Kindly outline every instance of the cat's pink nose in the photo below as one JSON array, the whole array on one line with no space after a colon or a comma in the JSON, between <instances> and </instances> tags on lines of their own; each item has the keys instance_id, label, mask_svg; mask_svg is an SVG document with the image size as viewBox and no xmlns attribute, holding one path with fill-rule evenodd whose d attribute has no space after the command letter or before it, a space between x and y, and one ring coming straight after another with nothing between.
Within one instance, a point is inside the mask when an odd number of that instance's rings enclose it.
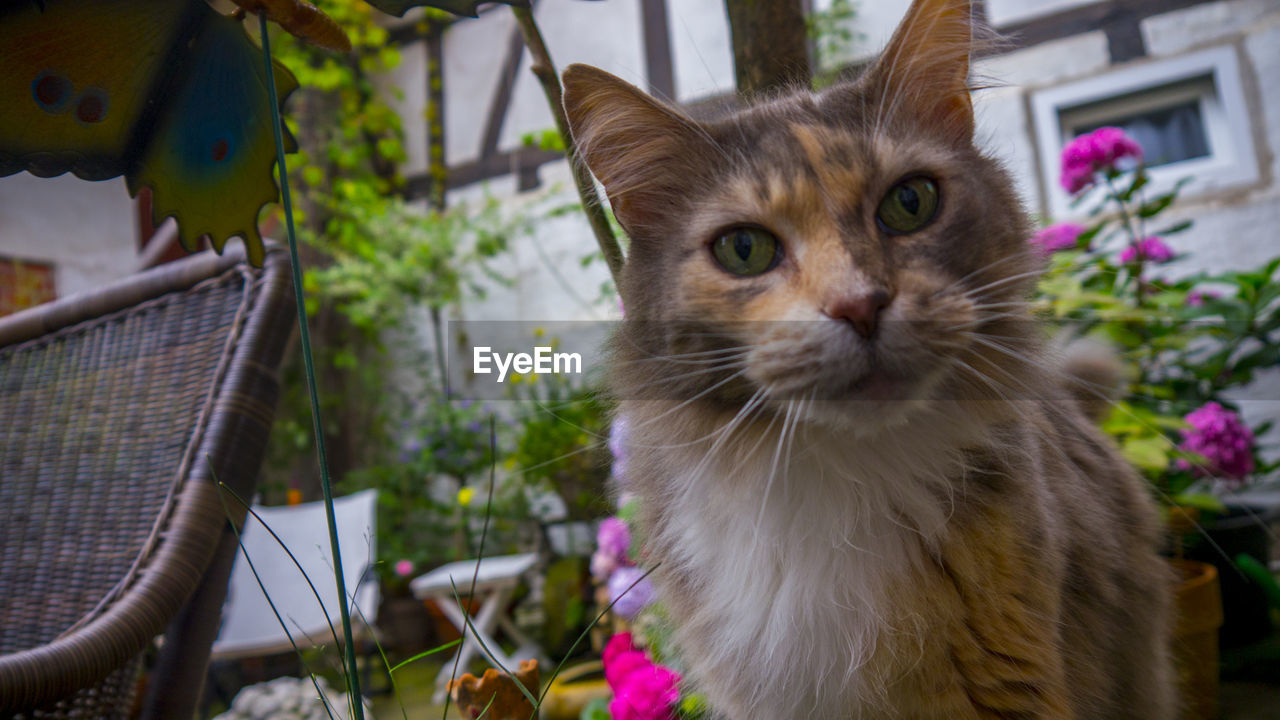
<instances>
[{"instance_id":1,"label":"cat's pink nose","mask_svg":"<svg viewBox=\"0 0 1280 720\"><path fill-rule=\"evenodd\" d=\"M869 340L876 333L880 312L891 303L893 296L886 290L878 289L869 293L846 295L828 304L824 309L824 313L834 319L843 319L849 322L862 337Z\"/></svg>"}]
</instances>

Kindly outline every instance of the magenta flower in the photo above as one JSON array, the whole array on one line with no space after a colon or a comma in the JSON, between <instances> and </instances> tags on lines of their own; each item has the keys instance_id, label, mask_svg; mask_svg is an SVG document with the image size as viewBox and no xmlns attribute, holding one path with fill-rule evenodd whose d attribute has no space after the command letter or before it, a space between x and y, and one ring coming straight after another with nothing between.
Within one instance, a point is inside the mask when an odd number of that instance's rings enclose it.
<instances>
[{"instance_id":1,"label":"magenta flower","mask_svg":"<svg viewBox=\"0 0 1280 720\"><path fill-rule=\"evenodd\" d=\"M1128 264L1143 261L1162 263L1174 259L1175 253L1160 237L1150 236L1130 245L1121 252L1118 259L1123 264Z\"/></svg>"},{"instance_id":2,"label":"magenta flower","mask_svg":"<svg viewBox=\"0 0 1280 720\"><path fill-rule=\"evenodd\" d=\"M629 558L630 538L629 528L624 521L617 517L609 517L602 521L597 532L597 548L592 556L590 569L593 577L602 582L606 581L618 569L632 564Z\"/></svg>"},{"instance_id":3,"label":"magenta flower","mask_svg":"<svg viewBox=\"0 0 1280 720\"><path fill-rule=\"evenodd\" d=\"M1193 307L1202 307L1207 301L1220 298L1221 294L1212 290L1206 290L1202 291L1196 290L1191 290L1186 297L1186 305Z\"/></svg>"},{"instance_id":4,"label":"magenta flower","mask_svg":"<svg viewBox=\"0 0 1280 720\"><path fill-rule=\"evenodd\" d=\"M590 562L590 574L599 582L605 582L618 568L624 566L617 556L598 549L592 555Z\"/></svg>"},{"instance_id":5,"label":"magenta flower","mask_svg":"<svg viewBox=\"0 0 1280 720\"><path fill-rule=\"evenodd\" d=\"M1079 235L1085 231L1084 226L1073 223L1059 223L1042 228L1029 240L1033 245L1037 246L1044 255L1049 255L1055 252L1076 248Z\"/></svg>"},{"instance_id":6,"label":"magenta flower","mask_svg":"<svg viewBox=\"0 0 1280 720\"><path fill-rule=\"evenodd\" d=\"M622 653L638 649L634 645L632 635L628 632L613 634L607 642L602 652L602 661L606 668L611 664L612 660Z\"/></svg>"},{"instance_id":7,"label":"magenta flower","mask_svg":"<svg viewBox=\"0 0 1280 720\"><path fill-rule=\"evenodd\" d=\"M630 535L628 526L623 520L617 517L609 517L601 521L597 533L597 545L599 549L612 555L622 558L626 558L630 545Z\"/></svg>"},{"instance_id":8,"label":"magenta flower","mask_svg":"<svg viewBox=\"0 0 1280 720\"><path fill-rule=\"evenodd\" d=\"M1204 466L1194 468L1197 473L1243 481L1254 470L1253 446L1255 438L1251 430L1242 420L1239 415L1215 402L1210 402L1187 415L1183 418L1192 428L1183 431L1183 440L1179 449L1204 456L1206 462ZM1185 460L1180 460L1177 465L1184 469L1193 469L1193 465Z\"/></svg>"},{"instance_id":9,"label":"magenta flower","mask_svg":"<svg viewBox=\"0 0 1280 720\"><path fill-rule=\"evenodd\" d=\"M394 563L393 570L396 575L403 578L412 575L414 568L414 563L410 560L406 559L402 559Z\"/></svg>"},{"instance_id":10,"label":"magenta flower","mask_svg":"<svg viewBox=\"0 0 1280 720\"><path fill-rule=\"evenodd\" d=\"M649 578L644 576L644 571L636 567L620 567L612 574L607 584L607 588L613 611L627 619L634 618L639 612L652 603L656 596L656 592Z\"/></svg>"},{"instance_id":11,"label":"magenta flower","mask_svg":"<svg viewBox=\"0 0 1280 720\"><path fill-rule=\"evenodd\" d=\"M675 708L679 698L680 675L667 668L652 663L639 667L627 674L621 686L615 689L614 696L609 705L610 714L613 720L672 720L676 718Z\"/></svg>"},{"instance_id":12,"label":"magenta flower","mask_svg":"<svg viewBox=\"0 0 1280 720\"><path fill-rule=\"evenodd\" d=\"M609 708L613 720L672 720L675 716L675 707L679 697L680 674L654 663L634 645L630 633L621 633L610 638L602 653L606 681L615 694Z\"/></svg>"},{"instance_id":13,"label":"magenta flower","mask_svg":"<svg viewBox=\"0 0 1280 720\"><path fill-rule=\"evenodd\" d=\"M1062 150L1060 184L1071 194L1078 193L1094 184L1098 172L1115 169L1140 162L1144 156L1141 146L1121 129L1113 127L1104 127L1074 139Z\"/></svg>"},{"instance_id":14,"label":"magenta flower","mask_svg":"<svg viewBox=\"0 0 1280 720\"><path fill-rule=\"evenodd\" d=\"M652 664L643 651L638 649L632 649L616 653L612 658L604 662L604 672L607 683L616 691L622 687L625 683L627 676L639 669Z\"/></svg>"}]
</instances>

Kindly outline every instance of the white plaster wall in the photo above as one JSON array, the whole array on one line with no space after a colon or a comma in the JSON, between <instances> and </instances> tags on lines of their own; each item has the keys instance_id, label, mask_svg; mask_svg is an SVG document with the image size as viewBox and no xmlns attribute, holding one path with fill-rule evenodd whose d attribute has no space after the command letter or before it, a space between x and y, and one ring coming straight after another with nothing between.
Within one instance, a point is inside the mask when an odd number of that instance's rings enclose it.
<instances>
[{"instance_id":1,"label":"white plaster wall","mask_svg":"<svg viewBox=\"0 0 1280 720\"><path fill-rule=\"evenodd\" d=\"M489 107L505 59L507 42L515 26L512 14L506 11L487 12L479 18L462 20L452 25L444 36L443 67L445 102L445 117L446 163L452 166L478 158ZM520 70L528 74L527 59ZM423 123L419 109L418 124Z\"/></svg>"},{"instance_id":2,"label":"white plaster wall","mask_svg":"<svg viewBox=\"0 0 1280 720\"><path fill-rule=\"evenodd\" d=\"M642 88L647 87L647 76L640 29L640 9L638 0L611 0L607 2L583 2L579 0L544 0L536 4L535 15L555 64L560 69L577 62L594 65ZM555 128L541 85L529 70L530 60L527 50L523 57L511 104L499 141L500 151L520 147L523 134ZM446 101L453 103L454 94Z\"/></svg>"},{"instance_id":3,"label":"white plaster wall","mask_svg":"<svg viewBox=\"0 0 1280 720\"><path fill-rule=\"evenodd\" d=\"M996 27L1032 19L1052 13L1092 4L1095 4L1101 0L987 0L988 20Z\"/></svg>"},{"instance_id":4,"label":"white plaster wall","mask_svg":"<svg viewBox=\"0 0 1280 720\"><path fill-rule=\"evenodd\" d=\"M1105 32L1095 31L1043 43L976 62L973 69L977 77L990 79L997 83L1026 90L1049 86L1097 73L1107 69L1110 59Z\"/></svg>"},{"instance_id":5,"label":"white plaster wall","mask_svg":"<svg viewBox=\"0 0 1280 720\"><path fill-rule=\"evenodd\" d=\"M98 182L85 181L68 174L52 178L39 178L23 172L0 179L0 255L53 263L56 269L56 293L63 297L95 288L133 273L137 263L134 207L122 178Z\"/></svg>"},{"instance_id":6,"label":"white plaster wall","mask_svg":"<svg viewBox=\"0 0 1280 720\"><path fill-rule=\"evenodd\" d=\"M1164 56L1195 48L1203 44L1216 41L1224 36L1249 30L1266 16L1280 12L1280 3L1275 0L1232 0L1198 5L1148 18L1141 23L1141 30L1149 55Z\"/></svg>"},{"instance_id":7,"label":"white plaster wall","mask_svg":"<svg viewBox=\"0 0 1280 720\"><path fill-rule=\"evenodd\" d=\"M668 0L667 5L669 37L671 41L673 68L677 100L681 103L734 91L735 79L729 28L723 0Z\"/></svg>"},{"instance_id":8,"label":"white plaster wall","mask_svg":"<svg viewBox=\"0 0 1280 720\"><path fill-rule=\"evenodd\" d=\"M597 303L602 284L609 280L608 268L601 259L584 268L580 260L598 247L585 217L580 211L536 222L534 235L516 239L497 270L517 282L509 286L485 280L486 297L464 307L465 319L517 320L538 322L606 319L616 316L617 308L613 303ZM542 189L519 194L511 177L450 192L449 203L465 202L479 204L488 195L502 199L509 212L542 216L553 208L578 201L567 161L541 166Z\"/></svg>"}]
</instances>

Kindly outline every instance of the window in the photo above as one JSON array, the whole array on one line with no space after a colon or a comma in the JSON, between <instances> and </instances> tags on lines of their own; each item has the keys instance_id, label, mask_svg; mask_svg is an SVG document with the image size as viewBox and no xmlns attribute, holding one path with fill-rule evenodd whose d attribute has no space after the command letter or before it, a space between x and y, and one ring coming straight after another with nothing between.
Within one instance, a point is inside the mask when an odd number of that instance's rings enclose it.
<instances>
[{"instance_id":1,"label":"window","mask_svg":"<svg viewBox=\"0 0 1280 720\"><path fill-rule=\"evenodd\" d=\"M1163 61L1147 63L1039 92L1031 98L1038 138L1048 215L1056 218L1070 215L1069 198L1058 184L1061 148L1073 138L1104 126L1122 127L1143 146L1155 193L1170 188L1178 179L1189 176L1194 179L1184 192L1193 193L1257 182L1259 173L1234 49L1217 48Z\"/></svg>"},{"instance_id":2,"label":"window","mask_svg":"<svg viewBox=\"0 0 1280 720\"><path fill-rule=\"evenodd\" d=\"M1144 148L1146 165L1152 168L1187 160L1209 157L1211 153L1202 109L1199 102L1192 100L1123 115L1118 113L1101 120L1095 118L1092 123L1084 124L1079 120L1068 121L1064 114L1063 125L1069 127L1071 136L1086 134L1105 126L1120 127Z\"/></svg>"}]
</instances>

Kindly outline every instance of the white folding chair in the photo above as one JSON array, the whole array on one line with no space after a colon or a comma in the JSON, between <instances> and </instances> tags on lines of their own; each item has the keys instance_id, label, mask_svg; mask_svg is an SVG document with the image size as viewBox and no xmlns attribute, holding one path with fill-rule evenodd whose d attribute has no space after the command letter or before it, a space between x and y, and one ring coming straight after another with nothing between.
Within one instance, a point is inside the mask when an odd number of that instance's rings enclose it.
<instances>
[{"instance_id":1,"label":"white folding chair","mask_svg":"<svg viewBox=\"0 0 1280 720\"><path fill-rule=\"evenodd\" d=\"M241 534L241 550L236 558L223 611L222 627L211 651L214 660L227 660L292 652L295 642L299 649L334 642L331 627L342 637L341 623L325 509L321 501L292 506L254 507L254 511L292 553L320 596L323 608L297 566L262 524L250 515ZM376 490L370 489L333 500L346 590L353 602L349 604L354 637L365 637L371 633L379 598L377 585L369 571L375 556ZM277 620L272 604L286 625Z\"/></svg>"},{"instance_id":2,"label":"white folding chair","mask_svg":"<svg viewBox=\"0 0 1280 720\"><path fill-rule=\"evenodd\" d=\"M481 642L497 662L513 672L521 659L535 658L545 664L546 658L540 646L519 630L507 612L507 603L525 573L534 567L538 555L529 553L454 562L440 567L411 581L410 587L417 599L434 601L444 615L462 634L463 640L453 657L446 661L437 677L433 702L439 704L445 701L447 686L454 666L462 673L481 648ZM454 595L456 587L457 597L481 600L480 608L474 616L467 618ZM495 629L501 629L519 648L513 653L507 654L494 638ZM486 662L493 662L486 654Z\"/></svg>"}]
</instances>

